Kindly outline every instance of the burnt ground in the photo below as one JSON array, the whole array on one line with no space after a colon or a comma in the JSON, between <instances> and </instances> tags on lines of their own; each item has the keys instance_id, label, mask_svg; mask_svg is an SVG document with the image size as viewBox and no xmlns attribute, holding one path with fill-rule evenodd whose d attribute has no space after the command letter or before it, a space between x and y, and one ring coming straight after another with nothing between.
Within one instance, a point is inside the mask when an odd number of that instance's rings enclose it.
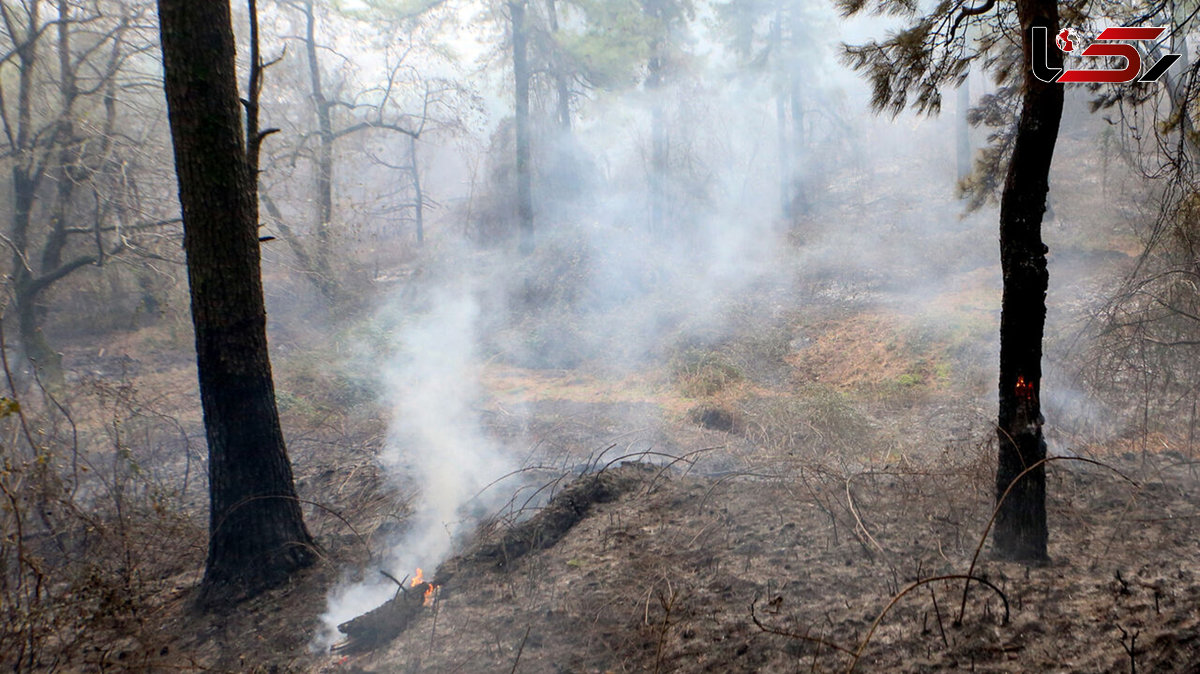
<instances>
[{"instance_id":1,"label":"burnt ground","mask_svg":"<svg viewBox=\"0 0 1200 674\"><path fill-rule=\"evenodd\" d=\"M227 616L198 617L185 610L195 576L185 576L152 607L139 629L111 643L104 671L346 672L747 672L848 671L1094 672L1190 672L1200 663L1200 591L1196 462L1173 451L1092 453L1108 467L1062 460L1049 469L1051 564L1037 568L992 560L986 545L972 574L991 585L972 584L959 622L964 580L917 581L967 574L990 515L991 448L983 444L948 448L937 459L845 462L814 454L766 457L737 471L703 475L697 468L630 463L557 482L551 503L521 522L494 523L435 573L436 599L428 608L408 600L402 619L337 653L309 652L326 590L353 556L324 535L333 559Z\"/></svg>"},{"instance_id":2,"label":"burnt ground","mask_svg":"<svg viewBox=\"0 0 1200 674\"><path fill-rule=\"evenodd\" d=\"M204 520L202 484L183 492L173 530L154 524L119 553L154 551L94 607L63 605L63 611L92 611L87 646L47 645L65 655L47 669L67 671L359 672L780 672L807 671L1200 672L1200 569L1197 455L1182 438L1111 427L1100 435L1064 432L1090 425L1051 413L1052 446L1105 464L1058 460L1049 467L1051 563L1037 568L992 560L986 544L995 460L989 422L994 410L994 346L999 300L994 267L949 250L942 256L960 263L928 292L870 276L806 270L770 313L747 307L741 330L666 362L623 373L585 366L546 371L490 360L480 377L488 398L480 411L489 434L527 445L541 485L570 499L489 522L431 576L440 587L429 608L409 602L350 650L310 652L329 589L350 573L376 574L367 552L405 529L412 487L392 485L375 462L386 431L384 414L338 350L286 330L272 333L281 410L306 517L324 553L320 565L225 616L197 616L187 608L203 564ZM163 424L162 458L133 447L145 470L169 487L181 471L202 469L198 408L186 326L166 324L65 350L68 365L97 379L129 379L129 387L95 394L149 413L163 410L179 423ZM1060 226L1051 270L1084 277L1075 287L1054 288L1047 360L1075 338L1067 326L1080 317L1125 257L1108 241L1096 253L1082 231ZM99 428L116 413L105 407L79 423ZM975 577L963 606L964 579L969 570ZM613 480L620 488L595 489L598 480ZM89 575L79 585L107 588Z\"/></svg>"},{"instance_id":3,"label":"burnt ground","mask_svg":"<svg viewBox=\"0 0 1200 674\"><path fill-rule=\"evenodd\" d=\"M308 661L311 672L618 672L629 671L726 672L844 671L857 660L857 671L1130 671L1131 659L1140 671L1195 671L1200 658L1197 552L1194 463L1174 454L1108 456L1109 468L1060 460L1051 472L1052 564L1038 568L994 561L984 552L973 573L995 587L973 584L959 624L963 579L913 583L938 576L966 574L991 510L984 495L990 454L963 449L923 467L905 463L868 465L849 471L795 458L717 477L641 464L618 466L608 476L582 475L576 485L611 479L620 482L552 543L496 554L497 548L527 540L531 528L562 529L560 499L521 526L500 529L442 567L436 602L420 611L397 638L362 653L332 653ZM563 490L572 504L580 500L578 485Z\"/></svg>"},{"instance_id":4,"label":"burnt ground","mask_svg":"<svg viewBox=\"0 0 1200 674\"><path fill-rule=\"evenodd\" d=\"M975 291L960 290L957 315L930 332L883 305L829 306L755 327L757 335L779 330L783 351L765 350L772 363L748 363L736 342L713 351L748 374L691 396L696 381L665 371L610 376L581 370L537 371L496 364L485 371L484 425L496 438L535 438L538 484L570 498L491 521L431 577L440 587L430 608L411 602L351 648L318 654L310 650L328 590L350 569L376 573L365 553L405 527L409 492L385 484L374 461L384 431L371 403L347 414L344 403L357 400L318 369L281 367L281 391L329 391L338 398L301 397L283 410L290 437L301 496L319 505L305 513L326 555L319 566L226 616L196 616L187 609L202 561L202 529L190 530L189 558L172 560L173 571L154 568L152 593L131 621L102 623L96 647L73 662L79 671L359 672L755 672L842 671L1115 672L1200 671L1200 567L1197 461L1187 444L1163 435L1128 433L1097 442L1075 436L1053 443L1106 466L1063 459L1049 466L1051 565L1032 567L992 560L986 543L994 466L987 392L971 384L975 349L961 345L992 325L977 326ZM138 379L148 391L160 377L181 391L194 374L181 365L175 375L160 367ZM970 570L979 541L985 540L970 590L963 608L963 578ZM621 488L598 490L588 485L611 478Z\"/></svg>"}]
</instances>

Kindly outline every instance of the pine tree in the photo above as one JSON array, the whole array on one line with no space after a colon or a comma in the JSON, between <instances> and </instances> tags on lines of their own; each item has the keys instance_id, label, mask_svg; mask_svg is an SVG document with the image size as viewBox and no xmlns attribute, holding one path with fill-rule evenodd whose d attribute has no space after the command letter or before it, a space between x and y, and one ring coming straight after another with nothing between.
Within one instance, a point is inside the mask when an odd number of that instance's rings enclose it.
<instances>
[{"instance_id":1,"label":"pine tree","mask_svg":"<svg viewBox=\"0 0 1200 674\"><path fill-rule=\"evenodd\" d=\"M966 27L975 22L992 22L986 44L993 52L993 63L1009 63L1009 70L1001 75L1020 81L1021 112L1013 134L1012 148L1001 198L1000 224L1001 258L1004 286L1002 299L996 494L998 511L993 534L994 551L999 557L1030 562L1046 561L1048 532L1046 520L1043 421L1040 406L1042 349L1048 282L1045 246L1040 236L1048 189L1048 178L1063 107L1063 86L1038 80L1029 67L1032 49L1046 49L1050 67L1061 67L1061 52L1035 43L1036 27L1053 37L1058 31L1059 18L1056 0L1017 0L1014 5L998 5L992 0L970 8L961 2L943 2L931 14L916 16L914 4L899 0L845 0L841 7L850 14L864 10L869 4L877 10L913 16L913 24L882 42L847 48L848 61L872 83L874 107L896 114L908 107L932 114L940 109L942 87L961 85L971 62L984 55L965 44ZM1018 45L1006 44L997 26L1019 29L1011 33L1021 36L1020 59L995 59L995 52L1011 52Z\"/></svg>"},{"instance_id":2,"label":"pine tree","mask_svg":"<svg viewBox=\"0 0 1200 674\"><path fill-rule=\"evenodd\" d=\"M266 320L261 279L256 188L245 145L236 79L234 41L228 0L159 0L159 14L167 100L180 191L202 407L209 450L210 541L199 603L209 607L245 598L286 580L291 573L314 562L314 547L303 522L279 421L267 347Z\"/></svg>"}]
</instances>

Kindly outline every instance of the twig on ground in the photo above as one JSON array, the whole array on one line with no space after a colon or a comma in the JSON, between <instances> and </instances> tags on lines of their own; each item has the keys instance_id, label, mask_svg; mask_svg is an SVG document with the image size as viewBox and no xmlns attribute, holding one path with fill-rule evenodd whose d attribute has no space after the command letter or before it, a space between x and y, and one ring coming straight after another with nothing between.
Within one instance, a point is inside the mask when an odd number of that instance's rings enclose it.
<instances>
[{"instance_id":1,"label":"twig on ground","mask_svg":"<svg viewBox=\"0 0 1200 674\"><path fill-rule=\"evenodd\" d=\"M515 674L524 648L532 627L531 623L527 628L518 649L514 661L513 665L510 671L510 674Z\"/></svg>"}]
</instances>

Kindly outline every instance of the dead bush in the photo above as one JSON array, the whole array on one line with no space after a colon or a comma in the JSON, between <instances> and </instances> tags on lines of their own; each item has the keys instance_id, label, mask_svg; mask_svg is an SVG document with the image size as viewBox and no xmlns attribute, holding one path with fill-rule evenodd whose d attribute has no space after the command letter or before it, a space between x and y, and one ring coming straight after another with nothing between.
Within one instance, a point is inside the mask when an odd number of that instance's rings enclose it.
<instances>
[{"instance_id":1,"label":"dead bush","mask_svg":"<svg viewBox=\"0 0 1200 674\"><path fill-rule=\"evenodd\" d=\"M71 400L59 400L36 384L18 385L5 358L4 379L6 389L0 415L0 493L0 528L5 534L0 540L0 665L14 672L46 671L59 668L112 665L125 648L115 649L114 643L132 644L155 632L147 609L152 599L171 587L180 574L191 574L202 562L204 528L183 505L191 466L186 430L173 418L153 412L129 384L76 386ZM177 451L176 461L168 461L162 454L169 447Z\"/></svg>"},{"instance_id":2,"label":"dead bush","mask_svg":"<svg viewBox=\"0 0 1200 674\"><path fill-rule=\"evenodd\" d=\"M722 353L698 348L691 348L676 354L670 360L669 366L672 379L682 394L690 398L701 398L711 396L744 379L743 372Z\"/></svg>"}]
</instances>

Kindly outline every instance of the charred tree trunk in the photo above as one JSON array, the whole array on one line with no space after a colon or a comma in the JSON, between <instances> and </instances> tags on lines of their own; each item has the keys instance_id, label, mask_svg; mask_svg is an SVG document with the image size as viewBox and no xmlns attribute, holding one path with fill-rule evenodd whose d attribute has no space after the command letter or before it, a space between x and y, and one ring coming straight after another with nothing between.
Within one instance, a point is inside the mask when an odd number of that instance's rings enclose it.
<instances>
[{"instance_id":1,"label":"charred tree trunk","mask_svg":"<svg viewBox=\"0 0 1200 674\"><path fill-rule=\"evenodd\" d=\"M527 44L528 38L525 0L519 0L509 3L511 13L513 62L515 85L515 123L517 210L521 252L528 253L534 249L531 160L529 120L529 85L530 75L527 57Z\"/></svg>"},{"instance_id":2,"label":"charred tree trunk","mask_svg":"<svg viewBox=\"0 0 1200 674\"><path fill-rule=\"evenodd\" d=\"M1011 488L1006 498L1000 503L993 536L994 551L1002 558L1036 562L1047 560L1046 486L1044 464L1033 467L1046 457L1040 399L1042 345L1046 313L1045 301L1048 285L1046 249L1040 234L1048 190L1048 178L1063 107L1062 85L1040 81L1026 68L1022 108L1001 202L1000 232L1003 291L1001 325L998 432L999 449L996 487L998 499ZM1044 27L1048 36L1058 33L1059 17L1055 0L1018 0L1017 9L1023 32L1024 63L1030 63L1032 49L1046 49L1050 68L1062 68L1061 51L1034 42L1034 27ZM1013 482L1021 473L1031 468L1019 481Z\"/></svg>"},{"instance_id":3,"label":"charred tree trunk","mask_svg":"<svg viewBox=\"0 0 1200 674\"><path fill-rule=\"evenodd\" d=\"M179 182L202 406L209 449L210 541L199 601L204 608L237 601L283 581L293 572L314 562L313 544L303 522L278 417L268 354L260 267L255 180L249 170L238 100L233 36L229 4L222 0L159 0L159 13L167 101Z\"/></svg>"}]
</instances>

